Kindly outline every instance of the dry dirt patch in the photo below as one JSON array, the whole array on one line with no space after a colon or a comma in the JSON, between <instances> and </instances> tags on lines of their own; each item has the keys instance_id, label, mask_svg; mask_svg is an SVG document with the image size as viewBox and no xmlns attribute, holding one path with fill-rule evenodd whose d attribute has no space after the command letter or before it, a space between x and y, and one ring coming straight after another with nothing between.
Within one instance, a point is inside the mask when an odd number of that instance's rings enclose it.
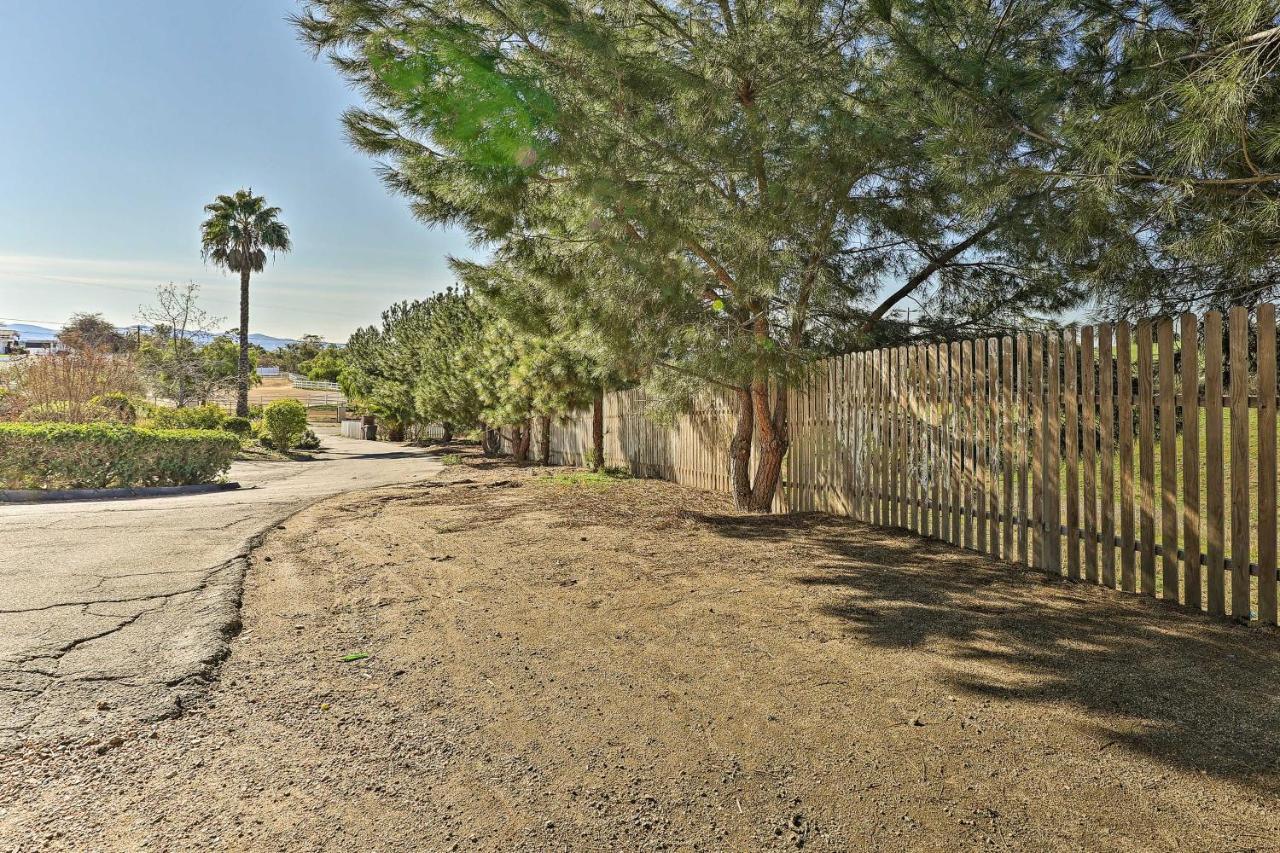
<instances>
[{"instance_id":1,"label":"dry dirt patch","mask_svg":"<svg viewBox=\"0 0 1280 853\"><path fill-rule=\"evenodd\" d=\"M110 849L697 850L1276 849L1280 649L1274 633L1219 624L1152 603L1041 577L928 542L822 516L761 518L736 515L721 498L653 481L554 485L542 471L476 463L450 468L437 487L387 489L329 500L293 518L256 553L245 596L245 628L208 702L185 718L100 744L29 748L0 767L0 840Z\"/></svg>"}]
</instances>

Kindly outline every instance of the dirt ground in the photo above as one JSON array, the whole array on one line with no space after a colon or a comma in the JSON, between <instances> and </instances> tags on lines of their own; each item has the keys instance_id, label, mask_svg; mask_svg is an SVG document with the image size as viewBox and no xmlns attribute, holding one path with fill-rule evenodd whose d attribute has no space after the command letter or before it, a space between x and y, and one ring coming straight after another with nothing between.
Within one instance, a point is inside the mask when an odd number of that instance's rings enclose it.
<instances>
[{"instance_id":1,"label":"dirt ground","mask_svg":"<svg viewBox=\"0 0 1280 853\"><path fill-rule=\"evenodd\" d=\"M387 489L328 500L287 521L254 555L244 602L244 629L208 698L185 716L94 743L34 744L0 760L0 849L175 850L977 850L1280 850L1280 642L1274 632L1224 624L1149 601L1058 581L929 542L823 516L743 517L718 497L657 482L575 483L537 470L470 463L449 468L437 487Z\"/></svg>"}]
</instances>

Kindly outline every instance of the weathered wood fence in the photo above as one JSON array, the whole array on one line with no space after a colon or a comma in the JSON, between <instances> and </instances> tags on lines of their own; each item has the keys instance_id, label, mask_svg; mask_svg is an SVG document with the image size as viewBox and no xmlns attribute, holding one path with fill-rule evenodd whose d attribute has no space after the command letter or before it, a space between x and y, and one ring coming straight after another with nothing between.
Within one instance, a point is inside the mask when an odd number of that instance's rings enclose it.
<instances>
[{"instance_id":1,"label":"weathered wood fence","mask_svg":"<svg viewBox=\"0 0 1280 853\"><path fill-rule=\"evenodd\" d=\"M1276 423L1276 308L1263 304L1252 319L1246 309L1232 309L1225 325L1221 313L1083 328L1054 333L888 348L825 360L791 390L792 440L776 505L778 511L822 511L901 528L1067 577L1186 604L1215 614L1275 624L1277 616ZM726 401L713 398L667 427L645 418L646 401L641 391L626 391L606 398L606 464L700 488L729 490L727 454L734 416ZM552 461L582 465L590 449L590 415L584 412L553 424Z\"/></svg>"}]
</instances>

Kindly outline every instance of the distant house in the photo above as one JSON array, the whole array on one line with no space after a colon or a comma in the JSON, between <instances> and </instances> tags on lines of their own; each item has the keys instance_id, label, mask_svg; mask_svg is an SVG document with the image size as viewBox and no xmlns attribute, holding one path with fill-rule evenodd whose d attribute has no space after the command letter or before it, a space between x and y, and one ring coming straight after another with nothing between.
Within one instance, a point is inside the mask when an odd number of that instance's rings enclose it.
<instances>
[{"instance_id":1,"label":"distant house","mask_svg":"<svg viewBox=\"0 0 1280 853\"><path fill-rule=\"evenodd\" d=\"M66 352L70 349L62 344L54 332L42 330L33 331L29 328L25 333L20 333L15 330L6 330L13 333L16 338L21 338L15 349L20 349L31 355L41 356ZM0 342L3 342L3 331L0 331Z\"/></svg>"},{"instance_id":2,"label":"distant house","mask_svg":"<svg viewBox=\"0 0 1280 853\"><path fill-rule=\"evenodd\" d=\"M23 342L23 346L28 353L32 355L39 356L68 352L69 348L63 345L56 337L52 339L33 340L29 339Z\"/></svg>"},{"instance_id":3,"label":"distant house","mask_svg":"<svg viewBox=\"0 0 1280 853\"><path fill-rule=\"evenodd\" d=\"M7 355L15 353L22 349L21 336L16 330L4 328L0 328L0 354Z\"/></svg>"}]
</instances>

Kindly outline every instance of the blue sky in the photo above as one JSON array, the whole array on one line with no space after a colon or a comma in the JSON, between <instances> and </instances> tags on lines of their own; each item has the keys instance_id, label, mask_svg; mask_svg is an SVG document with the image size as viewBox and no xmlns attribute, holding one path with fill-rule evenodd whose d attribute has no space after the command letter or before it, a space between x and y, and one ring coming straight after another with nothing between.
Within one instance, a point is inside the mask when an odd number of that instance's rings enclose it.
<instances>
[{"instance_id":1,"label":"blue sky","mask_svg":"<svg viewBox=\"0 0 1280 853\"><path fill-rule=\"evenodd\" d=\"M445 256L471 252L462 235L425 226L410 217L404 200L389 195L373 172L373 161L349 147L340 130L339 113L359 99L329 66L302 48L284 17L298 8L294 0L0 0L0 257L0 319L57 324L76 311L101 312L118 324L130 323L161 282L194 280L202 285L204 306L227 319L237 316L237 280L200 261L198 231L204 205L216 195L248 185L282 208L295 248L253 279L252 330L293 337L310 332L341 341L357 326L374 322L384 307L397 300L422 297L451 283Z\"/></svg>"}]
</instances>

